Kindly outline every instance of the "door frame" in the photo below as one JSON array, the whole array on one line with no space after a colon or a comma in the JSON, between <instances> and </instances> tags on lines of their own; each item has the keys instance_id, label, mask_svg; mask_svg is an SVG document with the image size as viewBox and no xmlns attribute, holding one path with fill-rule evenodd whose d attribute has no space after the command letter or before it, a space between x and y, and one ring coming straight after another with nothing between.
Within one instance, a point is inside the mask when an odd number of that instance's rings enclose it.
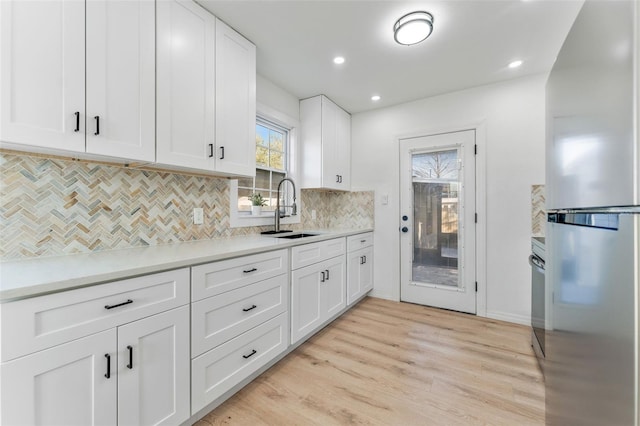
<instances>
[{"instance_id":1,"label":"door frame","mask_svg":"<svg viewBox=\"0 0 640 426\"><path fill-rule=\"evenodd\" d=\"M424 137L470 130L475 130L477 151L476 158L476 211L478 218L476 225L476 271L477 283L476 306L476 316L487 317L487 284L486 280L487 272L487 256L486 229L487 225L486 204L486 178L487 174L486 159L486 120L481 121L473 123L430 128L406 134L399 135L395 137L398 158L396 182L398 191L400 193L401 178L400 171L400 140L403 139ZM396 247L398 247L397 260L399 266L401 264L400 237L401 220L400 216L401 208L401 200L398 196L397 216L398 232L396 239ZM398 301L400 300L401 270L399 267L396 291Z\"/></svg>"}]
</instances>

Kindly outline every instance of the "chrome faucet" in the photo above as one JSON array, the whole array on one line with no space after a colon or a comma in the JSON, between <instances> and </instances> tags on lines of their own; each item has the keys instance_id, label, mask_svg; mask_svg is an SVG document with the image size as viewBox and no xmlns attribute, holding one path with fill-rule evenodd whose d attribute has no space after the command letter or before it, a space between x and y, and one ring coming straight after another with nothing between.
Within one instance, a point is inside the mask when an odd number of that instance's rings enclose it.
<instances>
[{"instance_id":1,"label":"chrome faucet","mask_svg":"<svg viewBox=\"0 0 640 426\"><path fill-rule=\"evenodd\" d=\"M274 232L277 233L280 231L280 220L282 216L280 212L280 190L282 185L285 181L289 181L293 188L293 202L291 206L282 206L283 208L291 207L292 209L291 217L297 215L296 196L296 191L295 182L290 178L283 178L279 183L277 189L277 203L276 207L275 216Z\"/></svg>"}]
</instances>

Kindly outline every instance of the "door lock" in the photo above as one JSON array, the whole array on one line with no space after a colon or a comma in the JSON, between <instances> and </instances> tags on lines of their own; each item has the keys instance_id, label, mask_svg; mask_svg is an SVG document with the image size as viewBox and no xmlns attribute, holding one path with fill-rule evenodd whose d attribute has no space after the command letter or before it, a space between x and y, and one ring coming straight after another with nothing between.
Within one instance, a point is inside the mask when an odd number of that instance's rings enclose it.
<instances>
[{"instance_id":1,"label":"door lock","mask_svg":"<svg viewBox=\"0 0 640 426\"><path fill-rule=\"evenodd\" d=\"M401 230L403 233L407 233L408 231L408 227L404 226L406 227L402 227Z\"/></svg>"}]
</instances>

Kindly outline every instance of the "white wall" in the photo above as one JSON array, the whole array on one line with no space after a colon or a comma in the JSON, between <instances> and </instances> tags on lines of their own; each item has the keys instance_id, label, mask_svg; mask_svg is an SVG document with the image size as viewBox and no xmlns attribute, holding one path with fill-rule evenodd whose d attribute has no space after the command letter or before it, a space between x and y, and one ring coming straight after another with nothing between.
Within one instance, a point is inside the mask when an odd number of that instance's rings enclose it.
<instances>
[{"instance_id":1,"label":"white wall","mask_svg":"<svg viewBox=\"0 0 640 426\"><path fill-rule=\"evenodd\" d=\"M267 79L258 74L256 82L256 94L257 102L281 113L299 122L299 99L293 95L276 85Z\"/></svg>"},{"instance_id":2,"label":"white wall","mask_svg":"<svg viewBox=\"0 0 640 426\"><path fill-rule=\"evenodd\" d=\"M374 296L399 301L399 152L397 141L400 136L466 128L481 123L485 128L486 214L486 237L486 283L479 282L479 291L486 291L486 312L478 311L479 315L527 324L530 316L530 268L527 261L530 250L531 222L530 185L544 183L545 103L545 91L546 75L537 75L434 97L391 107L352 115L352 190L376 190L375 223L375 275ZM389 205L381 205L381 196L389 194Z\"/></svg>"}]
</instances>

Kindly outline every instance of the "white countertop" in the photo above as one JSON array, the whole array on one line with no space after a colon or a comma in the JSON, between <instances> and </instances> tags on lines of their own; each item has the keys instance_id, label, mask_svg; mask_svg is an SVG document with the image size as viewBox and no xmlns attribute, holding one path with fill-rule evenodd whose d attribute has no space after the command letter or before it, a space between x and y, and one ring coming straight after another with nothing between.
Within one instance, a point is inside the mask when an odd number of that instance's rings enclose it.
<instances>
[{"instance_id":1,"label":"white countertop","mask_svg":"<svg viewBox=\"0 0 640 426\"><path fill-rule=\"evenodd\" d=\"M123 279L158 272L284 248L372 231L372 229L351 229L347 230L305 230L304 233L316 233L320 235L298 239L284 239L271 236L257 235L208 240L95 252L91 253L0 262L0 302L5 302Z\"/></svg>"}]
</instances>

